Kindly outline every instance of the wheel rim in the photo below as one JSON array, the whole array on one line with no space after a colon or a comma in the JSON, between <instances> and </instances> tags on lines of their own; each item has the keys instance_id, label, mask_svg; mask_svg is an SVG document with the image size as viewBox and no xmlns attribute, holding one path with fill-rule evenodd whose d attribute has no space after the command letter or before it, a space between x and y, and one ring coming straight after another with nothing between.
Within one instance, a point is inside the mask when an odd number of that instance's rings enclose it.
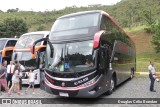
<instances>
[{"instance_id":1,"label":"wheel rim","mask_svg":"<svg viewBox=\"0 0 160 107\"><path fill-rule=\"evenodd\" d=\"M115 80L111 79L111 86L110 84L111 88L110 86L111 90L110 88L111 92L114 88L114 81Z\"/></svg>"}]
</instances>

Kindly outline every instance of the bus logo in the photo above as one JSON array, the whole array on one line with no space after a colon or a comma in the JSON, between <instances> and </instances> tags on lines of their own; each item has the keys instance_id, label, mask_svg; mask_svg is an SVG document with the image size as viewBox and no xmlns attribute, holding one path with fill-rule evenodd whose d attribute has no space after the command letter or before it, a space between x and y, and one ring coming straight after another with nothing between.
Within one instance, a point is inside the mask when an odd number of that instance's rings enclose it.
<instances>
[{"instance_id":1,"label":"bus logo","mask_svg":"<svg viewBox=\"0 0 160 107\"><path fill-rule=\"evenodd\" d=\"M88 77L84 78L83 79L73 83L75 84L73 85L77 85L85 82L88 80Z\"/></svg>"},{"instance_id":2,"label":"bus logo","mask_svg":"<svg viewBox=\"0 0 160 107\"><path fill-rule=\"evenodd\" d=\"M65 85L65 83L63 81L61 85L63 88Z\"/></svg>"}]
</instances>

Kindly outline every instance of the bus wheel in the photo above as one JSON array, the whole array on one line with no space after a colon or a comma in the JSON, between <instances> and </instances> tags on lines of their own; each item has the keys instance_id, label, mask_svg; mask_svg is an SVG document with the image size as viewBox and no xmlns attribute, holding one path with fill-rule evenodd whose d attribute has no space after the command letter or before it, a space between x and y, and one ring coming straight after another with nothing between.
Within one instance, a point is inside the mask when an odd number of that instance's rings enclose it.
<instances>
[{"instance_id":1,"label":"bus wheel","mask_svg":"<svg viewBox=\"0 0 160 107\"><path fill-rule=\"evenodd\" d=\"M115 87L115 81L113 77L112 78L110 82L110 86L109 89L107 93L108 95L112 94L113 91Z\"/></svg>"}]
</instances>

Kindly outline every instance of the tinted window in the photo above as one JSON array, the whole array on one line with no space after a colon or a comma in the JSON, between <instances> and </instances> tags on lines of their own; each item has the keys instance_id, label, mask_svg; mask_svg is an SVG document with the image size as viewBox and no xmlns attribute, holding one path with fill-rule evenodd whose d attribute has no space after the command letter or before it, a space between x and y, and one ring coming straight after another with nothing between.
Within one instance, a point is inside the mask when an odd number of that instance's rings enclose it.
<instances>
[{"instance_id":1,"label":"tinted window","mask_svg":"<svg viewBox=\"0 0 160 107\"><path fill-rule=\"evenodd\" d=\"M51 31L55 32L57 31L61 31L75 29L84 28L86 27L97 26L98 24L99 13L95 13L93 14L87 14L75 16L65 18L59 19L55 22L53 26Z\"/></svg>"},{"instance_id":2,"label":"tinted window","mask_svg":"<svg viewBox=\"0 0 160 107\"><path fill-rule=\"evenodd\" d=\"M48 62L47 63L47 67L50 71L65 72L67 71L72 72L78 72L80 71L93 69L95 66L95 52L93 50L93 40L89 40L91 41L76 42L72 43L60 44L53 44L54 50L54 57L52 58L50 58L50 50L48 45L47 48L47 58Z\"/></svg>"},{"instance_id":3,"label":"tinted window","mask_svg":"<svg viewBox=\"0 0 160 107\"><path fill-rule=\"evenodd\" d=\"M9 40L7 43L6 47L11 47L9 46L14 47L17 41L18 40Z\"/></svg>"},{"instance_id":4,"label":"tinted window","mask_svg":"<svg viewBox=\"0 0 160 107\"><path fill-rule=\"evenodd\" d=\"M3 50L5 43L6 45L6 40L0 40L0 50Z\"/></svg>"},{"instance_id":5,"label":"tinted window","mask_svg":"<svg viewBox=\"0 0 160 107\"><path fill-rule=\"evenodd\" d=\"M44 35L40 34L34 34L29 36L25 46L25 48L28 48L31 43L44 37ZM41 45L41 42L40 42L35 45L37 46Z\"/></svg>"},{"instance_id":6,"label":"tinted window","mask_svg":"<svg viewBox=\"0 0 160 107\"><path fill-rule=\"evenodd\" d=\"M108 41L114 43L115 40L118 40L123 42L129 46L131 46L131 42L127 36L124 32L120 30L120 28L115 25L112 20L105 16L102 16L100 28L101 30L105 30L108 36L107 39Z\"/></svg>"},{"instance_id":7,"label":"tinted window","mask_svg":"<svg viewBox=\"0 0 160 107\"><path fill-rule=\"evenodd\" d=\"M42 34L32 34L30 35L24 35L20 37L15 47L18 48L29 48L29 45L33 42L44 37L44 35ZM42 43L40 42L35 45L38 46Z\"/></svg>"}]
</instances>

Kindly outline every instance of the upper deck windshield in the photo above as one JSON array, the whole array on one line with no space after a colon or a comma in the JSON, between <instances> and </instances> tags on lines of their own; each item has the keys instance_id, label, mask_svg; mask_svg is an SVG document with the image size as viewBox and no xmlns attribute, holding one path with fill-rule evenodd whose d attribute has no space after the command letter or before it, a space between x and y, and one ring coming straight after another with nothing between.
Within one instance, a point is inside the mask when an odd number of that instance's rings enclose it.
<instances>
[{"instance_id":1,"label":"upper deck windshield","mask_svg":"<svg viewBox=\"0 0 160 107\"><path fill-rule=\"evenodd\" d=\"M53 71L60 72L76 72L89 70L94 68L95 66L95 52L93 50L93 40L88 40L90 41L77 42L73 43L59 44L53 44L54 50L54 56L52 59L50 56L50 50L48 45L47 47L47 63L46 68L53 72Z\"/></svg>"},{"instance_id":2,"label":"upper deck windshield","mask_svg":"<svg viewBox=\"0 0 160 107\"><path fill-rule=\"evenodd\" d=\"M78 35L82 36L82 35L90 33L89 30L97 27L98 26L99 16L101 14L97 13L92 13L88 14L85 14L73 16L62 18L59 19L55 21L55 22L51 30L51 32L50 39L53 40L58 37L63 37L61 36L65 37L69 35Z\"/></svg>"},{"instance_id":3,"label":"upper deck windshield","mask_svg":"<svg viewBox=\"0 0 160 107\"><path fill-rule=\"evenodd\" d=\"M15 48L18 49L29 48L29 45L33 42L44 37L44 35L42 34L33 34L29 35L24 35L20 37L16 44ZM41 44L41 43L40 42L35 45L38 46Z\"/></svg>"},{"instance_id":4,"label":"upper deck windshield","mask_svg":"<svg viewBox=\"0 0 160 107\"><path fill-rule=\"evenodd\" d=\"M0 40L0 50L4 50L3 49L5 45L7 40Z\"/></svg>"}]
</instances>

